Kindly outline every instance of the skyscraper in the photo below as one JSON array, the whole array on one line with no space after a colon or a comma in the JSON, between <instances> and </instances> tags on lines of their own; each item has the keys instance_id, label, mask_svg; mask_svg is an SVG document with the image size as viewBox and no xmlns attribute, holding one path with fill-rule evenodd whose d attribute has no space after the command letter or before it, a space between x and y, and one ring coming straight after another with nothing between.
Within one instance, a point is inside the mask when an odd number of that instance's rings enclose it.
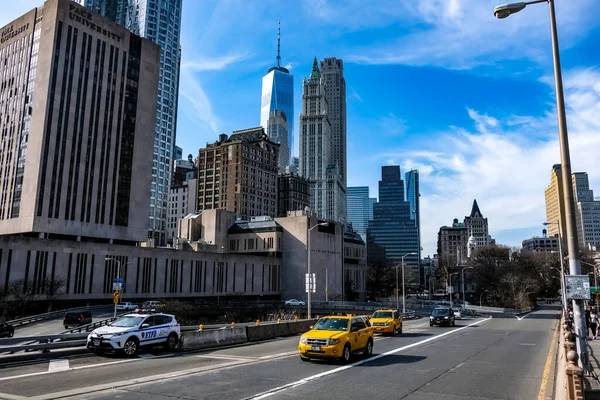
<instances>
[{"instance_id":1,"label":"skyscraper","mask_svg":"<svg viewBox=\"0 0 600 400\"><path fill-rule=\"evenodd\" d=\"M153 238L156 244L164 245L166 238L166 231L169 190L171 183L176 133L181 53L180 41L182 0L74 0L78 3L122 25L134 33L155 43L161 47L157 110L154 140L150 211L148 223L148 238Z\"/></svg>"},{"instance_id":2,"label":"skyscraper","mask_svg":"<svg viewBox=\"0 0 600 400\"><path fill-rule=\"evenodd\" d=\"M286 114L279 110L272 111L268 120L266 132L268 137L274 142L280 144L279 158L278 165L280 173L284 173L290 165L288 141L288 124Z\"/></svg>"},{"instance_id":3,"label":"skyscraper","mask_svg":"<svg viewBox=\"0 0 600 400\"><path fill-rule=\"evenodd\" d=\"M333 164L337 165L344 185L347 186L346 138L346 84L343 73L343 61L334 57L332 58L326 58L320 62L321 73L325 86L325 95L327 102L327 113L331 124L332 158Z\"/></svg>"},{"instance_id":4,"label":"skyscraper","mask_svg":"<svg viewBox=\"0 0 600 400\"><path fill-rule=\"evenodd\" d=\"M467 229L469 236L474 238L476 246L479 247L496 244L489 234L488 222L487 218L484 218L479 208L477 201L474 199L470 215L465 217L464 224Z\"/></svg>"},{"instance_id":5,"label":"skyscraper","mask_svg":"<svg viewBox=\"0 0 600 400\"><path fill-rule=\"evenodd\" d=\"M312 210L322 219L338 222L346 222L346 187L344 183L338 166L334 161L331 125L328 113L328 104L325 91L325 81L321 75L317 61L315 57L309 79L303 79L303 104L300 119L300 175L310 181L310 202Z\"/></svg>"},{"instance_id":6,"label":"skyscraper","mask_svg":"<svg viewBox=\"0 0 600 400\"><path fill-rule=\"evenodd\" d=\"M409 253L415 253L415 255L407 255L404 262L413 268L414 272L419 272L419 248L417 226L411 216L410 203L405 200L404 183L401 178L400 166L382 166L382 178L379 182L379 201L374 206L373 218L369 223L367 234L367 246L369 262L377 262L386 261L391 264L401 262L403 256Z\"/></svg>"},{"instance_id":7,"label":"skyscraper","mask_svg":"<svg viewBox=\"0 0 600 400\"><path fill-rule=\"evenodd\" d=\"M267 133L268 131L268 123L273 111L279 110L285 114L287 121L287 145L285 149L281 148L280 156L291 162L291 158L294 144L293 140L294 122L295 116L294 114L293 77L285 67L281 66L280 45L280 30L278 27L277 65L268 69L267 74L263 77L262 82L261 113L260 124ZM285 150L288 154L283 154Z\"/></svg>"},{"instance_id":8,"label":"skyscraper","mask_svg":"<svg viewBox=\"0 0 600 400\"><path fill-rule=\"evenodd\" d=\"M413 219L417 228L419 255L419 259L421 259L421 239L420 216L420 199L419 178L419 174L418 170L411 170L405 174L406 186L406 199L410 205L411 219Z\"/></svg>"},{"instance_id":9,"label":"skyscraper","mask_svg":"<svg viewBox=\"0 0 600 400\"><path fill-rule=\"evenodd\" d=\"M146 219L149 206L152 128L155 121L160 48L148 40L144 40L120 26L68 0L47 0L42 7L36 8L1 29L0 56L2 60L0 94L2 144L0 148L0 234L37 234L42 237L76 238L81 241L95 240L129 242L143 241L146 237Z\"/></svg>"},{"instance_id":10,"label":"skyscraper","mask_svg":"<svg viewBox=\"0 0 600 400\"><path fill-rule=\"evenodd\" d=\"M562 182L562 173L560 164L553 165L550 177L550 185L545 189L546 221L553 223L548 226L548 232L549 236L553 236L559 233L561 237L564 237L563 233L566 228L566 221L564 211L563 189ZM560 232L558 226L553 222L559 222L560 226Z\"/></svg>"},{"instance_id":11,"label":"skyscraper","mask_svg":"<svg viewBox=\"0 0 600 400\"><path fill-rule=\"evenodd\" d=\"M572 180L575 196L575 207L577 231L578 240L581 247L588 247L588 244L595 245L600 245L600 201L594 199L594 193L589 187L588 173L583 172L572 173Z\"/></svg>"},{"instance_id":12,"label":"skyscraper","mask_svg":"<svg viewBox=\"0 0 600 400\"><path fill-rule=\"evenodd\" d=\"M354 231L360 235L366 241L366 235L369 219L372 218L372 205L371 200L369 197L369 186L362 186L360 187L348 187L347 192L347 202L348 222L352 224ZM371 212L368 211L370 207Z\"/></svg>"}]
</instances>

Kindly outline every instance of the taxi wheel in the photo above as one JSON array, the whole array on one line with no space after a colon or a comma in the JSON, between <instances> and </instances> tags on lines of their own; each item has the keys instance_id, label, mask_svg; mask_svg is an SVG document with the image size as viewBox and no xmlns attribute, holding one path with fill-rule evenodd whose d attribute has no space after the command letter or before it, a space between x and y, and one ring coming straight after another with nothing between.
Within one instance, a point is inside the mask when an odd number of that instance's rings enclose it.
<instances>
[{"instance_id":1,"label":"taxi wheel","mask_svg":"<svg viewBox=\"0 0 600 400\"><path fill-rule=\"evenodd\" d=\"M166 349L170 351L174 351L178 350L178 339L176 334L172 333L168 336L168 337L165 344Z\"/></svg>"},{"instance_id":2,"label":"taxi wheel","mask_svg":"<svg viewBox=\"0 0 600 400\"><path fill-rule=\"evenodd\" d=\"M343 350L343 353L341 358L342 362L347 363L349 363L351 359L351 349L349 344L346 344Z\"/></svg>"},{"instance_id":3,"label":"taxi wheel","mask_svg":"<svg viewBox=\"0 0 600 400\"><path fill-rule=\"evenodd\" d=\"M124 352L126 356L133 356L137 353L139 345L137 339L133 337L134 338L129 338L125 343L123 347L123 352Z\"/></svg>"},{"instance_id":4,"label":"taxi wheel","mask_svg":"<svg viewBox=\"0 0 600 400\"><path fill-rule=\"evenodd\" d=\"M365 357L369 357L372 355L373 349L373 343L372 339L369 338L367 344L367 345L363 353L363 354Z\"/></svg>"}]
</instances>

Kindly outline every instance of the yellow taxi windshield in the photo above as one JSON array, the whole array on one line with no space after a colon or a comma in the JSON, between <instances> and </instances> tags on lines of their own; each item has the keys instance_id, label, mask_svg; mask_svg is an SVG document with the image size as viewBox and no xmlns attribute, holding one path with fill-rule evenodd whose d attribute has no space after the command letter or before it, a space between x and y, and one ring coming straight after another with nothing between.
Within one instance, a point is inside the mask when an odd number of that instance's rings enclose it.
<instances>
[{"instance_id":1,"label":"yellow taxi windshield","mask_svg":"<svg viewBox=\"0 0 600 400\"><path fill-rule=\"evenodd\" d=\"M315 326L314 326L313 330L318 330L339 331L348 331L348 319L340 318L324 318L319 320Z\"/></svg>"},{"instance_id":2,"label":"yellow taxi windshield","mask_svg":"<svg viewBox=\"0 0 600 400\"><path fill-rule=\"evenodd\" d=\"M372 318L393 318L392 312L382 311L378 311L373 314Z\"/></svg>"}]
</instances>

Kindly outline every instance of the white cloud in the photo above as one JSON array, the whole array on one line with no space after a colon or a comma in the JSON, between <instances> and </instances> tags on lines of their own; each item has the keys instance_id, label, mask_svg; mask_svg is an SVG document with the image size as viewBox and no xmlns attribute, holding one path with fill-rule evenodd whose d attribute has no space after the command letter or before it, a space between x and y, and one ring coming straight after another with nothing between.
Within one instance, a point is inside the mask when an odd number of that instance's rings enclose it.
<instances>
[{"instance_id":1,"label":"white cloud","mask_svg":"<svg viewBox=\"0 0 600 400\"><path fill-rule=\"evenodd\" d=\"M498 0L423 0L400 2L381 1L369 5L369 13L360 12L361 1L347 1L344 6L337 7L338 2L334 0L318 0L320 7L314 17L347 30L358 30L362 29L400 26L395 37L380 37L376 43L370 43L361 48L357 47L342 56L346 62L366 64L403 64L419 66L430 65L454 69L470 69L484 65L496 65L499 61L527 59L548 66L551 58L548 12L544 4L531 6L517 15L501 21L494 17L493 10ZM560 2L556 7L562 51L569 48L600 23L594 18L597 0L580 0L575 2Z\"/></svg>"},{"instance_id":2,"label":"white cloud","mask_svg":"<svg viewBox=\"0 0 600 400\"><path fill-rule=\"evenodd\" d=\"M180 95L187 99L195 111L194 116L200 121L209 125L211 129L214 133L218 133L219 121L216 115L214 114L211 102L201 85L200 80L195 76L193 72L185 68L182 67L180 77Z\"/></svg>"},{"instance_id":3,"label":"white cloud","mask_svg":"<svg viewBox=\"0 0 600 400\"><path fill-rule=\"evenodd\" d=\"M421 174L422 238L427 253L435 253L437 232L441 226L451 224L454 217L461 219L470 212L473 199L477 200L484 215L488 217L491 233L498 231L540 227L545 218L544 188L548 185L552 165L560 162L555 112L551 104L544 118L523 117L515 124L515 117L498 118L480 113L473 109L466 109L473 123L471 128L452 127L428 141L419 143L420 150L405 149L378 154L380 162L403 160L403 169L418 168ZM597 164L600 151L600 68L573 71L565 76L565 87L572 170L589 172L590 188L600 191L600 169ZM538 133L536 138L529 134L532 125ZM514 242L506 244L514 245L526 238L514 238ZM553 93L553 87L548 87L549 93Z\"/></svg>"},{"instance_id":4,"label":"white cloud","mask_svg":"<svg viewBox=\"0 0 600 400\"><path fill-rule=\"evenodd\" d=\"M225 69L231 65L241 61L249 57L249 53L245 53L241 54L231 54L217 57L213 58L204 58L196 59L189 61L184 61L182 64L182 69L187 69L200 72L201 71L217 70L221 70Z\"/></svg>"}]
</instances>

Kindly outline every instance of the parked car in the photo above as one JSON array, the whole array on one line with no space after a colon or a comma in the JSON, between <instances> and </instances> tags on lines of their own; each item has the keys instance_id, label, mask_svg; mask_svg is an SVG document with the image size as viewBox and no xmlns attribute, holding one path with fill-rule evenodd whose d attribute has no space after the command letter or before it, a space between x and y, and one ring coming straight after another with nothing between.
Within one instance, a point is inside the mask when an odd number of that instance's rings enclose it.
<instances>
[{"instance_id":1,"label":"parked car","mask_svg":"<svg viewBox=\"0 0 600 400\"><path fill-rule=\"evenodd\" d=\"M455 326L455 319L453 310L449 307L438 307L433 310L430 316L430 326L438 325L440 326L444 325L451 326Z\"/></svg>"},{"instance_id":2,"label":"parked car","mask_svg":"<svg viewBox=\"0 0 600 400\"><path fill-rule=\"evenodd\" d=\"M295 299L291 299L286 301L285 300L285 305L288 306L304 306L307 304L303 301L302 301Z\"/></svg>"},{"instance_id":3,"label":"parked car","mask_svg":"<svg viewBox=\"0 0 600 400\"><path fill-rule=\"evenodd\" d=\"M13 337L14 333L14 327L10 325L3 321L1 322L0 323L0 338L7 337L9 338Z\"/></svg>"},{"instance_id":4,"label":"parked car","mask_svg":"<svg viewBox=\"0 0 600 400\"><path fill-rule=\"evenodd\" d=\"M139 351L140 347L162 345L172 351L178 350L180 335L180 325L177 321L174 315L160 313L144 312L124 315L107 326L100 327L91 332L87 338L87 348L94 353L111 352L122 352L129 356L133 356Z\"/></svg>"},{"instance_id":5,"label":"parked car","mask_svg":"<svg viewBox=\"0 0 600 400\"><path fill-rule=\"evenodd\" d=\"M402 334L402 318L397 310L384 309L375 311L369 320L375 331L377 333L391 334L393 337L397 334Z\"/></svg>"},{"instance_id":6,"label":"parked car","mask_svg":"<svg viewBox=\"0 0 600 400\"><path fill-rule=\"evenodd\" d=\"M92 316L91 312L87 311L83 311L81 312L68 312L64 315L63 324L66 330L70 327L76 327L92 323Z\"/></svg>"},{"instance_id":7,"label":"parked car","mask_svg":"<svg viewBox=\"0 0 600 400\"><path fill-rule=\"evenodd\" d=\"M138 307L138 305L130 303L131 302L123 302L117 304L116 309L122 311L129 311L136 310Z\"/></svg>"},{"instance_id":8,"label":"parked car","mask_svg":"<svg viewBox=\"0 0 600 400\"><path fill-rule=\"evenodd\" d=\"M369 357L372 355L374 339L374 332L367 318L360 316L347 315L342 313L334 313L333 315L327 316L322 318L307 332L301 336L298 347L300 358L304 361L308 361L311 359L339 359L347 364L350 361L352 353L361 352L364 356Z\"/></svg>"}]
</instances>

